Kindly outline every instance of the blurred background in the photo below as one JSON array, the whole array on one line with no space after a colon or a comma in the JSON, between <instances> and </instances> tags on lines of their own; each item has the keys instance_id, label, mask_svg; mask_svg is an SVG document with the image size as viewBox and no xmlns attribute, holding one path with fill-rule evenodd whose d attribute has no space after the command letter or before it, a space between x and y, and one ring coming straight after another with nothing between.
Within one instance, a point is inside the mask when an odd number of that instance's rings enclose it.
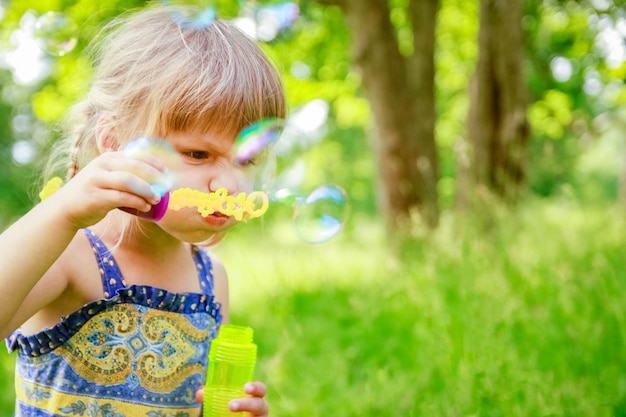
<instances>
[{"instance_id":1,"label":"blurred background","mask_svg":"<svg viewBox=\"0 0 626 417\"><path fill-rule=\"evenodd\" d=\"M233 230L215 250L231 272L233 322L253 326L260 353L256 377L266 383L273 416L626 416L626 4L621 0L302 0L294 2L229 0L162 0L166 3L198 4L235 23L257 40L282 74L291 111L287 124L275 147L276 169L271 186L273 204L267 214ZM87 93L92 67L83 50L111 18L148 4L137 0L0 0L0 231L37 203L42 166L67 108ZM13 414L13 357L0 351L0 416Z\"/></svg>"}]
</instances>

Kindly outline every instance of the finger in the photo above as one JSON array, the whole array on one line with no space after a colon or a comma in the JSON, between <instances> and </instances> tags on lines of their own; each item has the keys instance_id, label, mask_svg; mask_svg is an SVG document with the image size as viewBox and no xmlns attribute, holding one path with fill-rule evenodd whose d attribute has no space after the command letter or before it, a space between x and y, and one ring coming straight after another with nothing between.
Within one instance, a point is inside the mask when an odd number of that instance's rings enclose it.
<instances>
[{"instance_id":1,"label":"finger","mask_svg":"<svg viewBox=\"0 0 626 417\"><path fill-rule=\"evenodd\" d=\"M269 409L268 405L265 400L261 397L248 397L230 401L229 406L229 410L232 412L247 412L256 417L266 417L269 413Z\"/></svg>"},{"instance_id":2,"label":"finger","mask_svg":"<svg viewBox=\"0 0 626 417\"><path fill-rule=\"evenodd\" d=\"M159 171L163 171L167 166L164 160L157 156L149 154L135 156L126 159L133 161L138 161L149 164Z\"/></svg>"},{"instance_id":3,"label":"finger","mask_svg":"<svg viewBox=\"0 0 626 417\"><path fill-rule=\"evenodd\" d=\"M163 176L167 169L162 163L157 165L152 162L156 159L152 158L152 161L141 159L143 160L132 159L124 161L124 167L121 168L121 170L131 172L138 176L151 182L152 180L157 179Z\"/></svg>"},{"instance_id":4,"label":"finger","mask_svg":"<svg viewBox=\"0 0 626 417\"><path fill-rule=\"evenodd\" d=\"M98 170L93 170L89 173L85 173L72 179L57 193L66 206L67 213L78 219L82 217L97 217L100 212L103 216L109 211L117 207L128 207L143 211L150 211L151 205L159 203L160 196L155 195L151 189L149 184L131 174L120 172L105 172Z\"/></svg>"},{"instance_id":5,"label":"finger","mask_svg":"<svg viewBox=\"0 0 626 417\"><path fill-rule=\"evenodd\" d=\"M250 382L245 384L244 387L244 392L247 394L251 396L259 397L263 397L266 395L267 391L266 385L264 383L256 381L257 382Z\"/></svg>"},{"instance_id":6,"label":"finger","mask_svg":"<svg viewBox=\"0 0 626 417\"><path fill-rule=\"evenodd\" d=\"M167 168L159 159L149 155L139 158L128 158L119 153L105 153L91 163L96 167L109 173L123 172L130 173L150 183L161 181L168 173Z\"/></svg>"},{"instance_id":7,"label":"finger","mask_svg":"<svg viewBox=\"0 0 626 417\"><path fill-rule=\"evenodd\" d=\"M146 201L144 203L155 204L160 201L161 195L157 194L150 183L143 179L131 173L122 171L117 171L108 173L107 178L101 180L100 187L105 190L114 190L119 192L119 194L110 196L114 198L121 198L125 200L129 197L137 199L137 196Z\"/></svg>"},{"instance_id":8,"label":"finger","mask_svg":"<svg viewBox=\"0 0 626 417\"><path fill-rule=\"evenodd\" d=\"M196 390L195 395L196 402L201 403L203 403L204 399L204 387L202 386Z\"/></svg>"}]
</instances>

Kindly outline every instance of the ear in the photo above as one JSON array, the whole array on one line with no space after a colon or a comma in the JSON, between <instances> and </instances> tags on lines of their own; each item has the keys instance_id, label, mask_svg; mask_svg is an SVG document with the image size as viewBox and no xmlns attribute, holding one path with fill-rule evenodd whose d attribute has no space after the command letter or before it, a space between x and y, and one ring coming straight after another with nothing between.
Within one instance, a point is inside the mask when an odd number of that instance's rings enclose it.
<instances>
[{"instance_id":1,"label":"ear","mask_svg":"<svg viewBox=\"0 0 626 417\"><path fill-rule=\"evenodd\" d=\"M112 151L117 151L120 147L120 146L115 129L115 119L112 117L103 117L98 120L96 131L96 142L98 150L101 153Z\"/></svg>"}]
</instances>

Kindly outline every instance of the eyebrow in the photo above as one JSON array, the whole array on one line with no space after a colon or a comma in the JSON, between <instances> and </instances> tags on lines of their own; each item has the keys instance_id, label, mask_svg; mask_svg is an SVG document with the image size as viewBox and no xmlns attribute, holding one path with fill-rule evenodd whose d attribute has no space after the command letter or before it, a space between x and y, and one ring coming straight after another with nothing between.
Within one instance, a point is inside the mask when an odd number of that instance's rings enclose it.
<instances>
[{"instance_id":1,"label":"eyebrow","mask_svg":"<svg viewBox=\"0 0 626 417\"><path fill-rule=\"evenodd\" d=\"M177 132L177 137L171 139L175 148L187 150L195 150L206 151L212 154L223 156L228 155L234 147L235 141L233 140L232 144L225 146L217 146L214 142L224 143L223 139L208 140L207 137L216 137L208 133L192 133L188 134L181 132Z\"/></svg>"}]
</instances>

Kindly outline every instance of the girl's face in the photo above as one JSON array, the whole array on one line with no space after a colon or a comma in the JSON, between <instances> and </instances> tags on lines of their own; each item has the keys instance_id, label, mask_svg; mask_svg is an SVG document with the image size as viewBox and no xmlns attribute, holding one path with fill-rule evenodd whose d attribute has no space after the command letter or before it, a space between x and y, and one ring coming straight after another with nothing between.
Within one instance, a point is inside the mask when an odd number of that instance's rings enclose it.
<instances>
[{"instance_id":1,"label":"girl's face","mask_svg":"<svg viewBox=\"0 0 626 417\"><path fill-rule=\"evenodd\" d=\"M180 156L180 162L175 169L176 181L174 189L186 187L206 193L214 192L221 188L226 189L228 195L236 195L242 192L251 193L254 182L254 166L250 164L240 164L235 161L235 138L225 137L219 137L211 134L191 132L172 132L166 137ZM237 220L232 217L217 212L206 217L201 216L195 208L184 208L176 211L169 210L159 224L164 230L182 240L189 242L198 242L205 241L214 234L225 231L236 224Z\"/></svg>"}]
</instances>

